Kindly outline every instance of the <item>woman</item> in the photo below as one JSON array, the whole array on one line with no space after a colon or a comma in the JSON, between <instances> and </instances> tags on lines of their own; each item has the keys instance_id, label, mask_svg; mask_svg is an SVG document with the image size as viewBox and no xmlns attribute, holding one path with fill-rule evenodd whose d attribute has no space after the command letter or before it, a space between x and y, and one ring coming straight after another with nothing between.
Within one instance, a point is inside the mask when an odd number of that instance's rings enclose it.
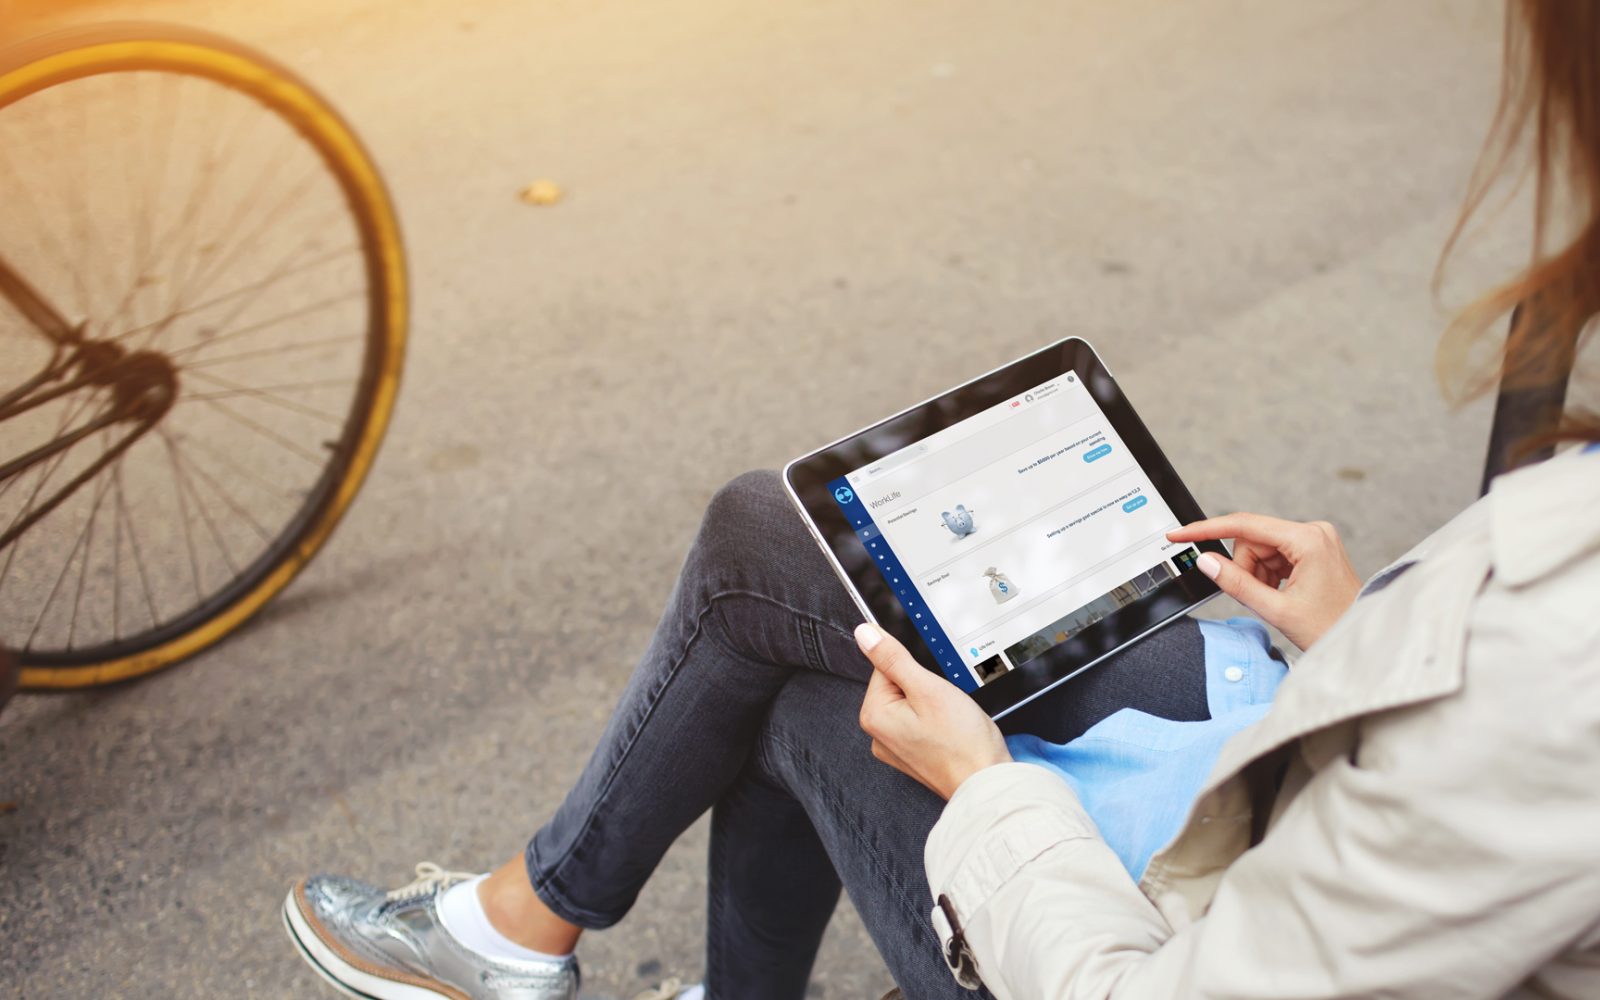
<instances>
[{"instance_id":1,"label":"woman","mask_svg":"<svg viewBox=\"0 0 1600 1000\"><path fill-rule=\"evenodd\" d=\"M423 868L416 883L391 892L324 875L297 884L284 907L291 934L318 970L353 993L376 997L573 998L580 932L620 920L667 846L707 807L713 810L706 984L679 996L798 998L842 881L906 995L961 996L966 985L1006 998L1600 997L1600 495L1600 457L1592 446L1499 479L1486 497L1361 588L1332 529L1240 513L1185 526L1173 540L1236 539L1233 560L1202 556L1201 569L1307 652L1286 678L1257 625L1181 622L1074 681L1069 697L1041 701L1009 742L972 701L870 625L864 625L768 474L742 476L715 496L661 624L576 788L522 854L481 879ZM1443 357L1455 358L1515 302L1531 303L1511 336L1529 362L1498 373L1513 388L1563 363L1600 301L1600 7L1580 0L1513 0L1507 16L1506 87L1468 215L1530 125L1540 193L1534 265L1453 327ZM1162 736L1121 782L1107 782L1095 748L1134 732ZM1558 205L1577 234L1557 253L1543 247ZM1600 442L1600 422L1569 424L1565 437Z\"/></svg>"}]
</instances>

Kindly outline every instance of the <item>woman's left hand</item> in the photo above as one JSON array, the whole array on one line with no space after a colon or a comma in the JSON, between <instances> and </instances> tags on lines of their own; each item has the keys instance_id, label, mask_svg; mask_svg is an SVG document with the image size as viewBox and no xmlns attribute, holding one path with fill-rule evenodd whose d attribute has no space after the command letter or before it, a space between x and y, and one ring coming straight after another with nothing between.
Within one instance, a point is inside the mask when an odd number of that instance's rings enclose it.
<instances>
[{"instance_id":1,"label":"woman's left hand","mask_svg":"<svg viewBox=\"0 0 1600 1000\"><path fill-rule=\"evenodd\" d=\"M872 753L878 759L898 769L948 801L965 778L990 765L1012 760L998 727L967 693L919 664L900 642L869 623L860 625L855 633L858 644L875 667L861 711L860 725L873 738Z\"/></svg>"}]
</instances>

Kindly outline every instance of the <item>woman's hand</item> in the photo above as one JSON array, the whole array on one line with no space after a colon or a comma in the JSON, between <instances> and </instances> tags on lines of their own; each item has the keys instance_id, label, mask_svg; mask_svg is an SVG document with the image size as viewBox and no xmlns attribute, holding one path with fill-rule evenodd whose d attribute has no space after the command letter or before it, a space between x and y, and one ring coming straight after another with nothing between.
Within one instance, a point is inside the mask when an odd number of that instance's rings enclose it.
<instances>
[{"instance_id":1,"label":"woman's hand","mask_svg":"<svg viewBox=\"0 0 1600 1000\"><path fill-rule=\"evenodd\" d=\"M1231 538L1236 540L1232 561L1208 552L1199 555L1198 568L1217 583L1218 587L1272 625L1303 650L1310 648L1354 602L1362 585L1333 526L1326 522L1295 522L1249 513L1236 513L1192 523L1167 534L1169 540L1190 542Z\"/></svg>"},{"instance_id":2,"label":"woman's hand","mask_svg":"<svg viewBox=\"0 0 1600 1000\"><path fill-rule=\"evenodd\" d=\"M861 624L855 631L857 643L875 667L861 711L860 725L873 738L872 753L878 759L898 769L948 801L965 778L987 766L1012 760L998 727L967 693L919 664L898 641L871 624Z\"/></svg>"}]
</instances>

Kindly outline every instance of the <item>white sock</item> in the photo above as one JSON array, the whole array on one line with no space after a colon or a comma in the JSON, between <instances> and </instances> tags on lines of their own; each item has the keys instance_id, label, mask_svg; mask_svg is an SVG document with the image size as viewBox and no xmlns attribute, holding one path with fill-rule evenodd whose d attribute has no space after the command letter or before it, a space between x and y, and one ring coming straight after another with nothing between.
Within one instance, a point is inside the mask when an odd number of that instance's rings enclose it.
<instances>
[{"instance_id":1,"label":"white sock","mask_svg":"<svg viewBox=\"0 0 1600 1000\"><path fill-rule=\"evenodd\" d=\"M678 1000L704 1000L705 992L703 985L697 984L687 989L683 992L679 994Z\"/></svg>"},{"instance_id":2,"label":"white sock","mask_svg":"<svg viewBox=\"0 0 1600 1000\"><path fill-rule=\"evenodd\" d=\"M493 927L483 910L478 894L478 886L488 875L481 875L476 878L455 885L446 890L439 902L440 919L449 934L470 950L484 957L497 960L558 962L568 959L570 955L551 955L525 948L510 940Z\"/></svg>"}]
</instances>

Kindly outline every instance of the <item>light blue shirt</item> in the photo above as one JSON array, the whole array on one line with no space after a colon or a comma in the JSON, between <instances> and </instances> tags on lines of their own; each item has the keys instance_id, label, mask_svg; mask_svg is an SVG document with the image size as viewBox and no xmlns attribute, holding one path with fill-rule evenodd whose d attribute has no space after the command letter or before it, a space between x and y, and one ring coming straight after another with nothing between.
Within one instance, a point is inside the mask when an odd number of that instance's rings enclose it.
<instances>
[{"instance_id":1,"label":"light blue shirt","mask_svg":"<svg viewBox=\"0 0 1600 1000\"><path fill-rule=\"evenodd\" d=\"M1224 622L1198 621L1204 640L1207 697L1211 718L1203 721L1172 721L1130 708L1119 710L1067 744L1052 744L1036 736L1018 735L1006 739L1014 760L1037 764L1054 771L1071 786L1105 840L1137 881L1153 855L1174 838L1227 739L1265 716L1288 667L1270 654L1271 642L1264 625L1250 618L1235 618Z\"/></svg>"}]
</instances>

